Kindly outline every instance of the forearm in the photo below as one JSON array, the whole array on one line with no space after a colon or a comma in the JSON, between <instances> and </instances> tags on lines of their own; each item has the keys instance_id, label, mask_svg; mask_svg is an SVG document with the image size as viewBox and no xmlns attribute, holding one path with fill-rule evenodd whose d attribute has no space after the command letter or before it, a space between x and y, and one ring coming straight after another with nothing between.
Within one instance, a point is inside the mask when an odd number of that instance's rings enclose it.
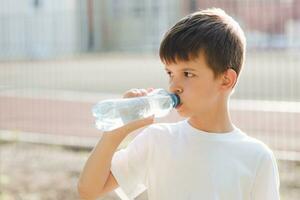
<instances>
[{"instance_id":1,"label":"forearm","mask_svg":"<svg viewBox=\"0 0 300 200\"><path fill-rule=\"evenodd\" d=\"M102 191L109 175L110 171L111 163L113 155L119 145L128 134L144 126L152 124L154 119L154 115L147 118L142 119L131 122L106 134L104 134L102 138L95 147L91 153L84 167L79 179L78 186L78 190L80 195L82 199L95 199Z\"/></svg>"},{"instance_id":2,"label":"forearm","mask_svg":"<svg viewBox=\"0 0 300 200\"><path fill-rule=\"evenodd\" d=\"M79 192L85 195L90 194L88 195L95 196L100 193L105 184L110 172L111 163L113 155L119 145L126 136L127 134L124 132L120 132L118 133L114 133L104 134L100 141L98 143L93 150L86 163L80 176L78 186Z\"/></svg>"}]
</instances>

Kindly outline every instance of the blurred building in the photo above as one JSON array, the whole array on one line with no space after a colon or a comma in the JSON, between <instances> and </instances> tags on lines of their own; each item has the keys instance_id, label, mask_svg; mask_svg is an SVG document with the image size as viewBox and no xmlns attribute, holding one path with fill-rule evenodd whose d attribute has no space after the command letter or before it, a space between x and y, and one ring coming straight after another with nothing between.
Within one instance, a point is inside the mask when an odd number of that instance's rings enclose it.
<instances>
[{"instance_id":1,"label":"blurred building","mask_svg":"<svg viewBox=\"0 0 300 200\"><path fill-rule=\"evenodd\" d=\"M180 16L181 10L180 0L81 0L24 0L20 1L16 0L0 0L0 59L36 59L51 58L59 56L66 56L91 51L124 51L149 52L157 50L161 38L165 30Z\"/></svg>"},{"instance_id":2,"label":"blurred building","mask_svg":"<svg viewBox=\"0 0 300 200\"><path fill-rule=\"evenodd\" d=\"M61 55L71 55L81 51L84 45L85 35L79 25L80 21L82 23L78 1L70 0L16 0L0 0L0 59L13 59L17 58L24 59L49 58L55 57Z\"/></svg>"},{"instance_id":3,"label":"blurred building","mask_svg":"<svg viewBox=\"0 0 300 200\"><path fill-rule=\"evenodd\" d=\"M95 42L95 50L112 51L123 51L146 52L157 51L161 39L164 33L169 27L173 23L182 15L181 5L182 1L178 0L94 0L94 18L95 16L94 24L95 30L94 34Z\"/></svg>"},{"instance_id":4,"label":"blurred building","mask_svg":"<svg viewBox=\"0 0 300 200\"><path fill-rule=\"evenodd\" d=\"M237 20L245 31L247 36L249 48L261 48L276 49L296 47L300 48L299 24L300 22L300 0L190 0L189 3L191 10L200 8L219 7L223 9Z\"/></svg>"},{"instance_id":5,"label":"blurred building","mask_svg":"<svg viewBox=\"0 0 300 200\"><path fill-rule=\"evenodd\" d=\"M156 52L165 31L180 18L193 11L210 7L220 7L239 21L247 36L248 42L248 48L300 48L300 0L294 0L21 0L0 0L0 59L33 59L52 58L60 56L65 56L88 52L114 51L129 52Z\"/></svg>"}]
</instances>

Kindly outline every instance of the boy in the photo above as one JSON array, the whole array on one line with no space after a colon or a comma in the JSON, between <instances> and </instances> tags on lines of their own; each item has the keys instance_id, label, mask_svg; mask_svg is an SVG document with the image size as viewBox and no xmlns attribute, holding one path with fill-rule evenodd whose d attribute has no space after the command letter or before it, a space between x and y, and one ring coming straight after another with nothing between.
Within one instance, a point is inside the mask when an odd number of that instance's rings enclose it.
<instances>
[{"instance_id":1,"label":"boy","mask_svg":"<svg viewBox=\"0 0 300 200\"><path fill-rule=\"evenodd\" d=\"M244 62L246 40L243 32L237 23L221 9L208 9L193 13L182 19L167 32L160 46L160 58L166 67L166 71L169 76L169 91L180 96L181 104L176 107L177 112L186 119L176 123L158 123L145 128L126 148L115 153L118 146L125 137L134 130L153 123L152 117L132 122L118 129L105 133L90 155L79 180L78 189L82 199L94 199L120 187L129 199L133 199L147 188L149 200L258 200L279 200L279 179L276 161L271 150L261 142L246 135L231 122L228 104L229 98L235 86ZM136 89L125 92L124 97L146 95L149 91Z\"/></svg>"}]
</instances>

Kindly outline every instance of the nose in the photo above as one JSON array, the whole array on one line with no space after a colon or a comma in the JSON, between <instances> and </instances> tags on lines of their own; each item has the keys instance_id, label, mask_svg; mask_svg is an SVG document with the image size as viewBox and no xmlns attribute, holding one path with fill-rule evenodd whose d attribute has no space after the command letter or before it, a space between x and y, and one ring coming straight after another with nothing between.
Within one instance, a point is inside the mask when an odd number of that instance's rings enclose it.
<instances>
[{"instance_id":1,"label":"nose","mask_svg":"<svg viewBox=\"0 0 300 200\"><path fill-rule=\"evenodd\" d=\"M169 90L171 93L180 94L183 92L183 88L178 85L175 85L173 82L171 85L170 83Z\"/></svg>"}]
</instances>

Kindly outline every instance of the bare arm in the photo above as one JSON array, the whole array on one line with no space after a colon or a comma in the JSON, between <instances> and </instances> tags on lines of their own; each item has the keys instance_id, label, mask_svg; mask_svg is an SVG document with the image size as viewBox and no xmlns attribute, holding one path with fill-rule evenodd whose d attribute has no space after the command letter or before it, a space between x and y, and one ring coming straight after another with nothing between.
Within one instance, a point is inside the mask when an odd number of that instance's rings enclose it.
<instances>
[{"instance_id":1,"label":"bare arm","mask_svg":"<svg viewBox=\"0 0 300 200\"><path fill-rule=\"evenodd\" d=\"M88 159L80 176L78 184L78 191L82 199L94 199L101 195L103 189L108 178L110 174L111 163L113 155L119 145L126 136L133 131L137 129L150 124L153 123L153 118L149 117L144 119L135 121L128 124L120 128L114 130L108 133L104 134L102 138L95 147L91 153Z\"/></svg>"},{"instance_id":2,"label":"bare arm","mask_svg":"<svg viewBox=\"0 0 300 200\"><path fill-rule=\"evenodd\" d=\"M78 191L81 199L95 199L101 195L103 195L108 192L112 189L116 187L116 181L110 171L112 158L114 153L117 149L119 145L123 140L126 136L135 130L145 126L153 123L153 117L143 119L134 121L127 124L119 128L104 134L101 140L97 144L92 151L80 175L78 183Z\"/></svg>"}]
</instances>

